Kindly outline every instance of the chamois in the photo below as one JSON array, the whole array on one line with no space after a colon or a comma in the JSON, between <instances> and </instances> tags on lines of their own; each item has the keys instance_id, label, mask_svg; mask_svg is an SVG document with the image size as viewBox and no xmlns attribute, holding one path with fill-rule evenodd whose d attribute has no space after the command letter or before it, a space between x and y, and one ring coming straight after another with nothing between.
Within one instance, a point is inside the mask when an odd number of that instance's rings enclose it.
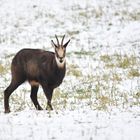
<instances>
[{"instance_id":1,"label":"chamois","mask_svg":"<svg viewBox=\"0 0 140 140\"><path fill-rule=\"evenodd\" d=\"M47 99L47 105L46 109L50 109L53 110L51 103L54 88L58 87L62 82L65 75L66 69L66 59L65 61L66 48L70 40L68 40L63 46L63 40L64 42L65 35L64 35L60 44L57 36L55 35L57 41L56 45L52 39L51 41L53 46L56 53L39 49L23 49L18 52L15 56L12 61L11 68L12 79L10 84L6 89L4 92L4 103L5 113L9 113L10 112L9 103L9 98L13 91L20 85L26 81L30 82L31 88L31 92L30 96L33 103L37 110L42 110L42 108L39 103L37 99L37 94L39 86L40 84L42 87L44 92Z\"/></svg>"}]
</instances>

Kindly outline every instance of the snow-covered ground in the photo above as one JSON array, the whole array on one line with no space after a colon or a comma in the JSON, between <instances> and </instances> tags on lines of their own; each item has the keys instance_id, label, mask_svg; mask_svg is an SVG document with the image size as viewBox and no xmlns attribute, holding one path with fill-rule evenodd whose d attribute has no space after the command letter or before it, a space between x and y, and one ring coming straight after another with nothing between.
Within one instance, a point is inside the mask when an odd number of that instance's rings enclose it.
<instances>
[{"instance_id":1,"label":"snow-covered ground","mask_svg":"<svg viewBox=\"0 0 140 140\"><path fill-rule=\"evenodd\" d=\"M3 115L3 113L0 117L0 125L1 123L0 132L1 140L11 139L22 140L26 139L33 140L48 140L52 139L61 140L72 140L70 139L77 140L75 139L84 140L103 140L101 139L109 140L113 139L114 140L139 140L139 136L140 136L139 132L140 124L140 116L137 115L140 111L139 109L133 109L132 113L130 109L128 112L121 112L118 110L112 111L111 114L107 112L101 112L88 110L84 110L80 109L82 110L70 111L65 111L57 113L55 112L51 112L50 114L45 111L37 112L39 111L28 111L30 110L23 111L19 113L12 113L8 115Z\"/></svg>"},{"instance_id":2,"label":"snow-covered ground","mask_svg":"<svg viewBox=\"0 0 140 140\"><path fill-rule=\"evenodd\" d=\"M26 139L33 140L73 140L77 139L82 140L140 140L140 50L140 0L134 0L69 0L71 1L63 0L0 0L0 84L0 140L22 140ZM55 90L53 101L54 111L36 111L30 100L30 86L26 83L17 89L10 99L11 114L3 114L3 92L10 82L10 64L13 57L21 48L39 48L53 51L50 40L54 38L55 33L60 37L66 33L66 39L72 38L70 44L67 48L67 73L63 83L60 87ZM44 108L46 101L41 88L39 91L39 100Z\"/></svg>"}]
</instances>

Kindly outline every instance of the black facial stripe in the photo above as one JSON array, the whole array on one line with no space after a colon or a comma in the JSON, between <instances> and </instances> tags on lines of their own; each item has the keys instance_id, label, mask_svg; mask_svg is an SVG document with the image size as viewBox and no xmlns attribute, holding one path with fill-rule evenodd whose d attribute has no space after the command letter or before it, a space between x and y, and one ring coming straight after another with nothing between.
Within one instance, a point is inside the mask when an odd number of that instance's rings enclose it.
<instances>
[{"instance_id":1,"label":"black facial stripe","mask_svg":"<svg viewBox=\"0 0 140 140\"><path fill-rule=\"evenodd\" d=\"M59 56L57 52L57 50L55 50L55 52L58 59Z\"/></svg>"}]
</instances>

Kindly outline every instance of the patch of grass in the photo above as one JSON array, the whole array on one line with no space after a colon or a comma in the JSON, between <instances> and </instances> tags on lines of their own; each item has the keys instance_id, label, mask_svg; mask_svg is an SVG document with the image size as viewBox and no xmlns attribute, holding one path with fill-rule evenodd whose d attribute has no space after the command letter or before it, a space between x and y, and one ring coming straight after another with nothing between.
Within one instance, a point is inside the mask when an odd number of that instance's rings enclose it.
<instances>
[{"instance_id":1,"label":"patch of grass","mask_svg":"<svg viewBox=\"0 0 140 140\"><path fill-rule=\"evenodd\" d=\"M131 66L131 62L129 58L127 57L125 57L121 59L117 62L117 66L121 68L125 69Z\"/></svg>"},{"instance_id":2,"label":"patch of grass","mask_svg":"<svg viewBox=\"0 0 140 140\"><path fill-rule=\"evenodd\" d=\"M139 90L136 94L136 98L139 98L140 100L140 92Z\"/></svg>"},{"instance_id":3,"label":"patch of grass","mask_svg":"<svg viewBox=\"0 0 140 140\"><path fill-rule=\"evenodd\" d=\"M100 56L100 60L104 62L106 67L108 68L112 68L117 67L115 68L119 67L118 68L126 69L135 65L137 65L137 58L135 56L131 55L131 56L126 55L122 56L124 55L115 54L113 55L102 55Z\"/></svg>"},{"instance_id":4,"label":"patch of grass","mask_svg":"<svg viewBox=\"0 0 140 140\"><path fill-rule=\"evenodd\" d=\"M106 63L111 62L112 61L111 56L107 55L101 55L100 58L100 60Z\"/></svg>"},{"instance_id":5,"label":"patch of grass","mask_svg":"<svg viewBox=\"0 0 140 140\"><path fill-rule=\"evenodd\" d=\"M81 77L82 76L82 72L79 70L73 69L71 72L73 76L77 77Z\"/></svg>"},{"instance_id":6,"label":"patch of grass","mask_svg":"<svg viewBox=\"0 0 140 140\"><path fill-rule=\"evenodd\" d=\"M68 66L67 76L68 75L72 75L76 77L81 77L82 75L82 73L77 65L72 64Z\"/></svg>"},{"instance_id":7,"label":"patch of grass","mask_svg":"<svg viewBox=\"0 0 140 140\"><path fill-rule=\"evenodd\" d=\"M106 73L102 75L102 80L106 82L110 81L108 80L113 81L121 81L122 80L121 75L120 75L116 73L112 73L106 74Z\"/></svg>"},{"instance_id":8,"label":"patch of grass","mask_svg":"<svg viewBox=\"0 0 140 140\"><path fill-rule=\"evenodd\" d=\"M95 55L96 52L88 51L76 51L72 52L74 55L81 56L81 57L84 56L91 56ZM71 53L69 54L68 52L68 55L71 55Z\"/></svg>"},{"instance_id":9,"label":"patch of grass","mask_svg":"<svg viewBox=\"0 0 140 140\"><path fill-rule=\"evenodd\" d=\"M91 90L89 89L78 89L77 88L76 93L74 97L75 98L81 100L86 99L90 99L91 97Z\"/></svg>"},{"instance_id":10,"label":"patch of grass","mask_svg":"<svg viewBox=\"0 0 140 140\"><path fill-rule=\"evenodd\" d=\"M3 64L0 64L0 75L2 75L6 73L8 71L9 67L4 66Z\"/></svg>"},{"instance_id":11,"label":"patch of grass","mask_svg":"<svg viewBox=\"0 0 140 140\"><path fill-rule=\"evenodd\" d=\"M140 90L136 92L134 92L133 97L133 103L132 101L131 106L135 105L137 105L135 106L140 105Z\"/></svg>"},{"instance_id":12,"label":"patch of grass","mask_svg":"<svg viewBox=\"0 0 140 140\"><path fill-rule=\"evenodd\" d=\"M101 58L99 59L105 63L105 67L110 68L114 68L115 66L114 60L115 60L114 56L113 56L106 54L105 55L101 55L100 57Z\"/></svg>"},{"instance_id":13,"label":"patch of grass","mask_svg":"<svg viewBox=\"0 0 140 140\"><path fill-rule=\"evenodd\" d=\"M132 13L129 15L134 21L139 21L140 19L140 12L138 12L134 13L136 12Z\"/></svg>"},{"instance_id":14,"label":"patch of grass","mask_svg":"<svg viewBox=\"0 0 140 140\"><path fill-rule=\"evenodd\" d=\"M112 63L108 63L104 65L108 68L114 68L115 66L115 64L111 62Z\"/></svg>"},{"instance_id":15,"label":"patch of grass","mask_svg":"<svg viewBox=\"0 0 140 140\"><path fill-rule=\"evenodd\" d=\"M53 105L56 110L66 109L68 104L68 98L69 100L68 95L68 94L64 92L59 89L56 89L53 95L52 105Z\"/></svg>"},{"instance_id":16,"label":"patch of grass","mask_svg":"<svg viewBox=\"0 0 140 140\"><path fill-rule=\"evenodd\" d=\"M80 33L80 31L76 30L78 31L67 31L67 33L71 36L76 35Z\"/></svg>"},{"instance_id":17,"label":"patch of grass","mask_svg":"<svg viewBox=\"0 0 140 140\"><path fill-rule=\"evenodd\" d=\"M128 77L140 77L140 73L138 69L137 69L131 68L133 69L130 69L128 73Z\"/></svg>"},{"instance_id":18,"label":"patch of grass","mask_svg":"<svg viewBox=\"0 0 140 140\"><path fill-rule=\"evenodd\" d=\"M3 74L5 70L2 64L0 64L0 74Z\"/></svg>"},{"instance_id":19,"label":"patch of grass","mask_svg":"<svg viewBox=\"0 0 140 140\"><path fill-rule=\"evenodd\" d=\"M113 100L107 96L103 95L99 97L96 99L96 101L95 108L99 110L107 110L109 105L113 103Z\"/></svg>"},{"instance_id":20,"label":"patch of grass","mask_svg":"<svg viewBox=\"0 0 140 140\"><path fill-rule=\"evenodd\" d=\"M103 74L102 76L102 80L106 81L110 80L110 76L107 74Z\"/></svg>"},{"instance_id":21,"label":"patch of grass","mask_svg":"<svg viewBox=\"0 0 140 140\"><path fill-rule=\"evenodd\" d=\"M111 78L111 80L116 81L122 81L122 79L120 75L116 73L112 75L114 76Z\"/></svg>"},{"instance_id":22,"label":"patch of grass","mask_svg":"<svg viewBox=\"0 0 140 140\"><path fill-rule=\"evenodd\" d=\"M116 65L117 67L125 69L133 66L137 64L137 60L135 56L131 55L132 56L123 55L125 56L117 55L117 64Z\"/></svg>"}]
</instances>

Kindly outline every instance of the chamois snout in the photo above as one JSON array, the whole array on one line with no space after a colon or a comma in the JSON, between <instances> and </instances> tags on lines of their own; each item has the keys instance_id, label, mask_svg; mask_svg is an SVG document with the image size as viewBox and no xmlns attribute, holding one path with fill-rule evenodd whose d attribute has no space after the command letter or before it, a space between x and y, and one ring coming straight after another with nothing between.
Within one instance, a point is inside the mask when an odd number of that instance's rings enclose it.
<instances>
[{"instance_id":1,"label":"chamois snout","mask_svg":"<svg viewBox=\"0 0 140 140\"><path fill-rule=\"evenodd\" d=\"M64 60L64 58L62 57L59 58L60 63L62 63Z\"/></svg>"}]
</instances>

